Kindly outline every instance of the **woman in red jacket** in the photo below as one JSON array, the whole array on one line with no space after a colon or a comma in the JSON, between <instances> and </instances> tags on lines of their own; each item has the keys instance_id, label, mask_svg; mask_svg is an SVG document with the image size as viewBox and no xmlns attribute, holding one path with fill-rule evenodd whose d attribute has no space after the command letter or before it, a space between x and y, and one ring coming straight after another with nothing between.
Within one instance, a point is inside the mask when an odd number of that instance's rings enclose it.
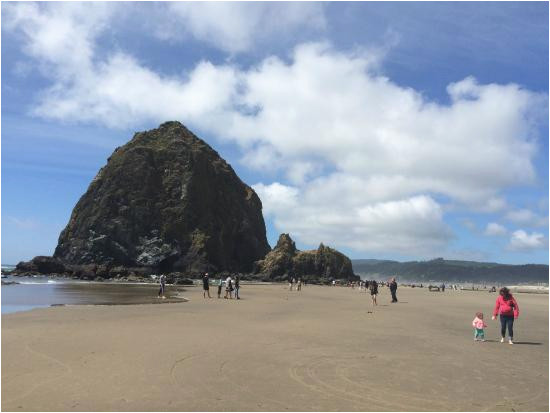
<instances>
[{"instance_id":1,"label":"woman in red jacket","mask_svg":"<svg viewBox=\"0 0 550 413\"><path fill-rule=\"evenodd\" d=\"M504 287L499 290L499 295L497 298L492 319L495 320L497 315L500 314L501 330L501 342L504 342L507 327L508 330L509 338L509 344L513 344L513 327L514 319L518 318L519 314L519 307L515 299L510 292L508 288Z\"/></svg>"}]
</instances>

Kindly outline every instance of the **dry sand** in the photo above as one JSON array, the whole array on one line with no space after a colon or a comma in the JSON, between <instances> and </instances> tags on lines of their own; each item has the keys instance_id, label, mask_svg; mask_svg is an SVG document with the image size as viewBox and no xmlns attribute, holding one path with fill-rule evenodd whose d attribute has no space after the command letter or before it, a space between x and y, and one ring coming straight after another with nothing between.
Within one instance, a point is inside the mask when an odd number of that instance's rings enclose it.
<instances>
[{"instance_id":1,"label":"dry sand","mask_svg":"<svg viewBox=\"0 0 550 413\"><path fill-rule=\"evenodd\" d=\"M110 410L149 411L338 411L394 411L449 410L548 411L548 295L516 294L522 313L515 325L516 345L500 344L498 321L491 321L490 316L496 295L485 292L459 292L431 293L424 289L399 288L399 304L389 304L388 290L382 288L376 313L370 315L370 296L348 288L307 286L300 292L290 292L281 285L244 285L241 290L242 300L203 300L201 288L190 288L184 295L191 300L186 303L153 305L58 307L2 316L2 410L7 411L101 411ZM489 326L486 332L489 343L474 342L470 325L476 311L484 311Z\"/></svg>"}]
</instances>

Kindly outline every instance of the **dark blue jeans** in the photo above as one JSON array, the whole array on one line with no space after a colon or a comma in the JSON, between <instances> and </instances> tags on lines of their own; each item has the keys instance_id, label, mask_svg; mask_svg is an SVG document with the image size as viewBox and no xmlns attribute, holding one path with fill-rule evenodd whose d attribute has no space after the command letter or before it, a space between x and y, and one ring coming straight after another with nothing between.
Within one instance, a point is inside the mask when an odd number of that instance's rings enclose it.
<instances>
[{"instance_id":1,"label":"dark blue jeans","mask_svg":"<svg viewBox=\"0 0 550 413\"><path fill-rule=\"evenodd\" d=\"M506 334L506 328L508 329L509 337L513 339L513 329L514 317L509 315L502 315L501 313L500 317L501 327L501 336L504 338Z\"/></svg>"}]
</instances>

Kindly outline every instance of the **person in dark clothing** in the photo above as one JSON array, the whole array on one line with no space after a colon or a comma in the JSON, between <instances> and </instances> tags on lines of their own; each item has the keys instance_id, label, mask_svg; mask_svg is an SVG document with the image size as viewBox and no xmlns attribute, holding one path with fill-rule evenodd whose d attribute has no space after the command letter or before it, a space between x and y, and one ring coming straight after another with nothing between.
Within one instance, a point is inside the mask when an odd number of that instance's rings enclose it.
<instances>
[{"instance_id":1,"label":"person in dark clothing","mask_svg":"<svg viewBox=\"0 0 550 413\"><path fill-rule=\"evenodd\" d=\"M378 284L375 280L369 282L369 288L373 304L373 306L376 306L377 304Z\"/></svg>"},{"instance_id":2,"label":"person in dark clothing","mask_svg":"<svg viewBox=\"0 0 550 413\"><path fill-rule=\"evenodd\" d=\"M209 275L208 273L204 273L202 280L203 282L203 296L205 299L207 294L209 299L210 298L211 298L209 291Z\"/></svg>"},{"instance_id":3,"label":"person in dark clothing","mask_svg":"<svg viewBox=\"0 0 550 413\"><path fill-rule=\"evenodd\" d=\"M218 292L217 290L218 298L221 298L221 294L223 285L223 280L224 279L220 278L218 286Z\"/></svg>"},{"instance_id":4,"label":"person in dark clothing","mask_svg":"<svg viewBox=\"0 0 550 413\"><path fill-rule=\"evenodd\" d=\"M238 301L240 299L239 294L240 282L240 278L238 274L235 278L234 289L235 287L235 297Z\"/></svg>"},{"instance_id":5,"label":"person in dark clothing","mask_svg":"<svg viewBox=\"0 0 550 413\"><path fill-rule=\"evenodd\" d=\"M389 288L391 293L392 299L392 303L398 302L396 295L397 285L395 278L392 278L390 283L389 284Z\"/></svg>"}]
</instances>

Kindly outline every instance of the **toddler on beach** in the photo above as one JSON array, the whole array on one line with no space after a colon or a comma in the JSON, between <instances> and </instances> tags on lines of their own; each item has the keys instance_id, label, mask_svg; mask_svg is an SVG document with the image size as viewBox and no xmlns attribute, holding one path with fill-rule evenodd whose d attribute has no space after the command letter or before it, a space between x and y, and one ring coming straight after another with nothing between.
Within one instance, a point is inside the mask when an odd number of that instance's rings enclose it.
<instances>
[{"instance_id":1,"label":"toddler on beach","mask_svg":"<svg viewBox=\"0 0 550 413\"><path fill-rule=\"evenodd\" d=\"M484 330L487 326L483 320L483 314L482 312L478 312L477 311L476 316L472 322L472 326L474 327L474 341L485 341Z\"/></svg>"}]
</instances>

